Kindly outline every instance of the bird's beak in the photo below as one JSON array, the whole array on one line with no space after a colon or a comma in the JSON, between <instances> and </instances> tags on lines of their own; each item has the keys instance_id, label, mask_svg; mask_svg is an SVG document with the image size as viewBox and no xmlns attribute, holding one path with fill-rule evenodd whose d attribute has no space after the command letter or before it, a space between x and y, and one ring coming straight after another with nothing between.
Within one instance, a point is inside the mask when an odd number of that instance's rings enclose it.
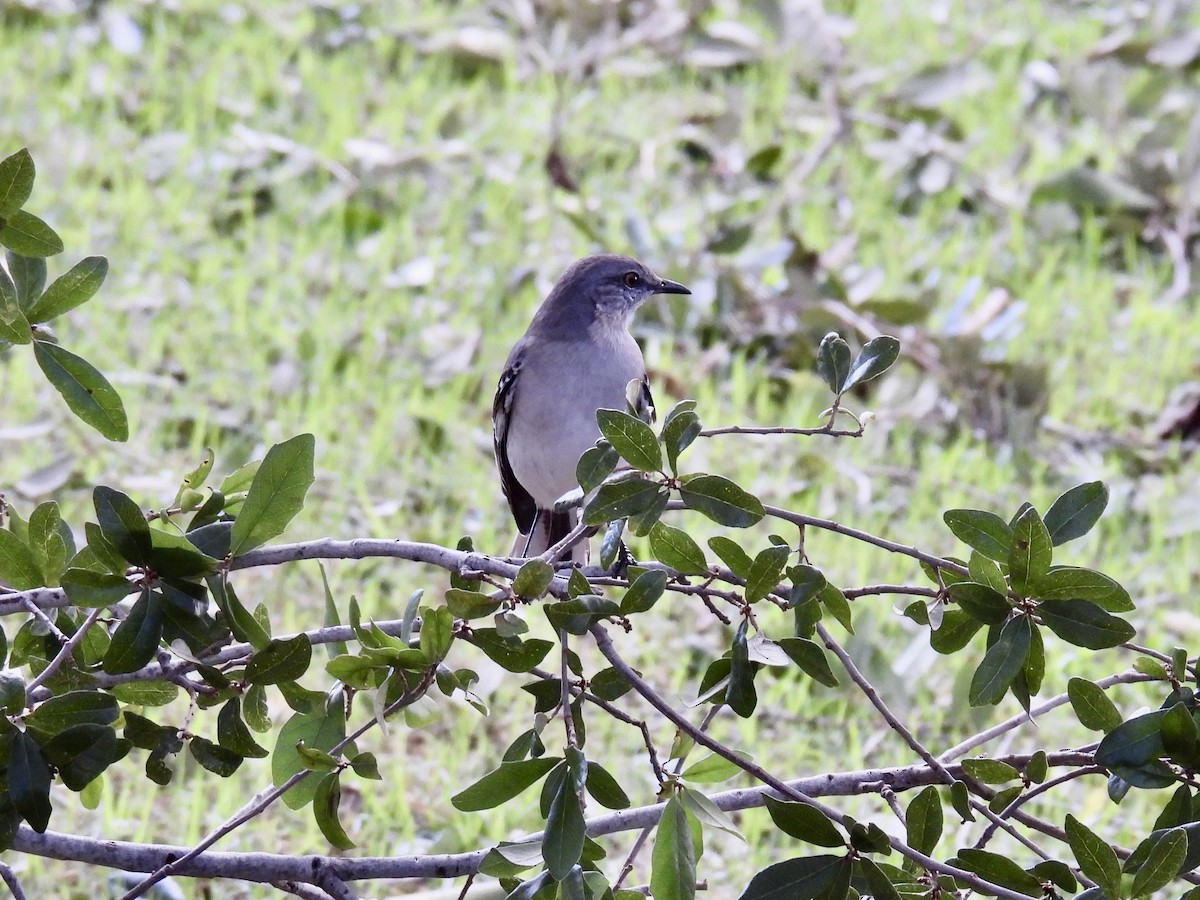
<instances>
[{"instance_id":1,"label":"bird's beak","mask_svg":"<svg viewBox=\"0 0 1200 900\"><path fill-rule=\"evenodd\" d=\"M657 294L691 294L690 289L680 283L660 278L657 286L653 292Z\"/></svg>"}]
</instances>

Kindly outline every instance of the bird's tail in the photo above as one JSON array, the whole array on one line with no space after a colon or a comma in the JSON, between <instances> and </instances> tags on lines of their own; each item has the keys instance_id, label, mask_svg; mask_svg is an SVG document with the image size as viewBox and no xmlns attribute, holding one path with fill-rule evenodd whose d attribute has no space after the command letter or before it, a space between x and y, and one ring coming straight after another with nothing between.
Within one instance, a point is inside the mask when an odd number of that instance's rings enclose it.
<instances>
[{"instance_id":1,"label":"bird's tail","mask_svg":"<svg viewBox=\"0 0 1200 900\"><path fill-rule=\"evenodd\" d=\"M540 555L567 536L578 522L578 510L572 510L560 513L545 509L539 509L532 530L532 534L518 533L511 555L515 557L534 557ZM589 540L583 537L572 549L567 561L586 564L589 557Z\"/></svg>"}]
</instances>

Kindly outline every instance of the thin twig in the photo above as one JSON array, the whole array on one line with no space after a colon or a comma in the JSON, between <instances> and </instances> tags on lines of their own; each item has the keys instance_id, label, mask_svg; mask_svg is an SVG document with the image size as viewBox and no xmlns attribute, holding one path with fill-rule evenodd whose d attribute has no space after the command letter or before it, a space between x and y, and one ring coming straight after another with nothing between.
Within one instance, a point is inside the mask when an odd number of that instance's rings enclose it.
<instances>
[{"instance_id":1,"label":"thin twig","mask_svg":"<svg viewBox=\"0 0 1200 900\"><path fill-rule=\"evenodd\" d=\"M710 437L729 434L742 435L791 435L810 436L823 435L833 437L841 437L860 438L865 430L861 427L854 429L835 429L830 425L808 428L766 426L762 427L742 426L723 426L706 429L699 432L698 437Z\"/></svg>"},{"instance_id":2,"label":"thin twig","mask_svg":"<svg viewBox=\"0 0 1200 900\"><path fill-rule=\"evenodd\" d=\"M14 900L26 900L26 896L23 891L18 878L10 866L4 863L0 862L0 877L9 889Z\"/></svg>"},{"instance_id":3,"label":"thin twig","mask_svg":"<svg viewBox=\"0 0 1200 900\"><path fill-rule=\"evenodd\" d=\"M36 690L55 674L72 654L74 649L84 638L87 632L105 610L101 608L96 608L91 610L74 634L66 641L52 660L35 678L31 680L26 689L27 703L31 703Z\"/></svg>"}]
</instances>

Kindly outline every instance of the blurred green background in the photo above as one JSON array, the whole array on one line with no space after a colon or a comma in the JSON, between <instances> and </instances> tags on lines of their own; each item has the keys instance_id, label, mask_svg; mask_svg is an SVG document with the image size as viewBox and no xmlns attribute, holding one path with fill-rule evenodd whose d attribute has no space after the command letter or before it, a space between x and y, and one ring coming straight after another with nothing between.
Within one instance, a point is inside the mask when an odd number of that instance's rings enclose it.
<instances>
[{"instance_id":1,"label":"blurred green background","mask_svg":"<svg viewBox=\"0 0 1200 900\"><path fill-rule=\"evenodd\" d=\"M89 253L108 256L112 271L98 299L56 324L61 342L93 362L118 386L131 416L131 441L110 446L71 417L20 346L0 355L0 492L20 510L54 497L77 528L88 515L91 484L113 484L147 507L165 506L208 445L223 475L294 432L316 434L318 480L288 538L391 536L507 552L511 525L491 459L490 403L502 361L546 290L573 258L599 250L634 254L694 292L649 303L636 320L661 411L694 397L705 423L813 426L831 398L813 368L815 344L832 329L856 345L880 332L902 339L902 364L845 404L875 415L863 439L715 437L692 447L685 467L732 476L766 502L824 516L940 553L964 553L940 523L943 508L972 505L1008 515L1026 498L1043 509L1068 485L1102 477L1114 495L1105 521L1062 561L1099 567L1124 583L1139 604L1140 641L1163 649L1195 638L1200 482L1187 446L1200 435L1200 314L1193 280L1200 187L1200 16L1193 3L901 2L527 0L334 3L0 1L0 155L28 145L39 169L30 209L52 224L67 244L50 277ZM533 715L529 697L466 647L458 663L479 668L491 717L447 701L424 708L423 726L371 737L386 783L343 800L343 819L364 853L469 850L537 827L534 797L484 817L453 812L446 797L492 766ZM860 696L788 676L767 681L754 725L719 717L713 731L786 776L909 761ZM107 775L101 807L89 814L56 792L54 829L186 844L219 823L269 780L267 766L248 764L225 783L187 765L165 790L144 782L136 754ZM886 597L859 600L851 649L866 672L935 753L990 719L962 702L970 669L941 661ZM677 599L621 646L673 698L695 697L696 676L731 636L700 608ZM443 573L381 559L327 567L341 609L353 594L375 618L396 618L414 588L440 597ZM269 605L277 628L316 627L324 617L318 567L306 565L238 576L241 595ZM699 866L714 896L731 896L760 866L792 854L755 811L738 817L752 847L713 837ZM808 555L840 587L922 579L912 562L822 534L809 534ZM592 717L588 746L640 804L654 799L638 736ZM308 814L278 809L222 842L220 848L328 852ZM68 863L10 859L34 896L92 897L96 873ZM1097 662L1056 643L1045 692L1059 691L1069 675L1116 671L1130 661L1116 652ZM1074 796L1047 800L1052 819L1068 808L1114 819L1101 784L1077 782ZM1010 747L1069 744L1047 725L1019 734ZM187 884L188 896L259 896L249 887ZM846 811L890 826L882 803L854 800ZM702 519L679 517L699 539L719 531ZM609 841L614 874L632 838ZM646 881L644 852L632 883Z\"/></svg>"}]
</instances>

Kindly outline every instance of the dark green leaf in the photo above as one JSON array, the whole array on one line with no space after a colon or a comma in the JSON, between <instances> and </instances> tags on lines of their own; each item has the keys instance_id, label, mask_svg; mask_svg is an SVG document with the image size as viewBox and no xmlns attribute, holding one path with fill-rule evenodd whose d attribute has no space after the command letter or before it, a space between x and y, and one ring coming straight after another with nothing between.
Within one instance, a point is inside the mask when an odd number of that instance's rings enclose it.
<instances>
[{"instance_id":1,"label":"dark green leaf","mask_svg":"<svg viewBox=\"0 0 1200 900\"><path fill-rule=\"evenodd\" d=\"M128 439L128 422L120 397L103 375L85 360L58 345L39 340L34 342L35 357L45 376L62 396L70 409L75 415L110 440L121 442Z\"/></svg>"},{"instance_id":2,"label":"dark green leaf","mask_svg":"<svg viewBox=\"0 0 1200 900\"><path fill-rule=\"evenodd\" d=\"M45 833L52 810L49 798L50 786L50 770L37 743L30 734L15 729L10 736L7 775L9 797L14 807L36 832Z\"/></svg>"},{"instance_id":3,"label":"dark green leaf","mask_svg":"<svg viewBox=\"0 0 1200 900\"><path fill-rule=\"evenodd\" d=\"M122 674L136 671L152 660L158 648L163 626L162 600L156 595L144 590L130 610L129 614L118 626L114 633L108 650L104 657L103 668L107 674Z\"/></svg>"},{"instance_id":4,"label":"dark green leaf","mask_svg":"<svg viewBox=\"0 0 1200 900\"><path fill-rule=\"evenodd\" d=\"M931 854L940 840L944 823L943 812L939 792L935 786L927 786L915 797L906 810L906 822L907 842L913 849L926 855Z\"/></svg>"},{"instance_id":5,"label":"dark green leaf","mask_svg":"<svg viewBox=\"0 0 1200 900\"><path fill-rule=\"evenodd\" d=\"M1198 740L1197 726L1186 703L1179 702L1168 708L1161 722L1160 733L1165 753L1177 764L1190 768L1197 762L1196 755Z\"/></svg>"},{"instance_id":6,"label":"dark green leaf","mask_svg":"<svg viewBox=\"0 0 1200 900\"><path fill-rule=\"evenodd\" d=\"M24 210L18 210L3 216L4 225L0 228L0 243L16 253L27 257L42 258L62 252L64 246L61 238L48 224L38 217Z\"/></svg>"},{"instance_id":7,"label":"dark green leaf","mask_svg":"<svg viewBox=\"0 0 1200 900\"><path fill-rule=\"evenodd\" d=\"M986 652L972 679L969 694L969 701L972 706L994 705L1000 701L1024 665L1030 647L1032 626L1028 616L1020 615L1009 620L1004 624L996 641Z\"/></svg>"},{"instance_id":8,"label":"dark green leaf","mask_svg":"<svg viewBox=\"0 0 1200 900\"><path fill-rule=\"evenodd\" d=\"M1164 887L1178 875L1186 857L1188 845L1187 835L1182 829L1176 828L1169 831L1154 843L1144 863L1136 871L1131 894L1132 898L1147 896Z\"/></svg>"},{"instance_id":9,"label":"dark green leaf","mask_svg":"<svg viewBox=\"0 0 1200 900\"><path fill-rule=\"evenodd\" d=\"M526 672L538 665L552 646L550 641L542 639L532 639L523 642L516 638L510 639L501 638L495 629L475 628L468 639L496 663L511 672Z\"/></svg>"},{"instance_id":10,"label":"dark green leaf","mask_svg":"<svg viewBox=\"0 0 1200 900\"><path fill-rule=\"evenodd\" d=\"M27 691L25 681L19 673L12 669L0 669L0 708L12 715L19 715L26 708L26 695Z\"/></svg>"},{"instance_id":11,"label":"dark green leaf","mask_svg":"<svg viewBox=\"0 0 1200 900\"><path fill-rule=\"evenodd\" d=\"M602 525L615 520L626 518L650 509L658 502L659 486L653 482L640 477L634 477L623 480L603 484L586 507L583 514L583 523L589 525Z\"/></svg>"},{"instance_id":12,"label":"dark green leaf","mask_svg":"<svg viewBox=\"0 0 1200 900\"><path fill-rule=\"evenodd\" d=\"M970 795L965 782L956 779L950 786L950 797L952 806L964 822L975 820L970 803Z\"/></svg>"},{"instance_id":13,"label":"dark green leaf","mask_svg":"<svg viewBox=\"0 0 1200 900\"><path fill-rule=\"evenodd\" d=\"M249 643L257 651L264 649L271 641L270 633L245 607L237 596L233 586L223 578L212 578L207 580L212 590L213 598L224 614L231 631L238 640Z\"/></svg>"},{"instance_id":14,"label":"dark green leaf","mask_svg":"<svg viewBox=\"0 0 1200 900\"><path fill-rule=\"evenodd\" d=\"M562 881L582 857L586 825L578 791L577 782L586 778L587 764L578 750L573 750L579 760L576 765L568 765L570 777L563 778L559 783L550 803L542 845L543 857L549 872L557 881Z\"/></svg>"},{"instance_id":15,"label":"dark green leaf","mask_svg":"<svg viewBox=\"0 0 1200 900\"><path fill-rule=\"evenodd\" d=\"M203 768L223 778L229 777L235 773L243 761L243 756L199 736L192 736L188 742L190 754Z\"/></svg>"},{"instance_id":16,"label":"dark green leaf","mask_svg":"<svg viewBox=\"0 0 1200 900\"><path fill-rule=\"evenodd\" d=\"M1019 595L1027 596L1033 587L1048 573L1052 558L1052 545L1049 534L1035 508L1029 507L1017 519L1013 527L1012 548L1008 556L1009 572L1012 589Z\"/></svg>"},{"instance_id":17,"label":"dark green leaf","mask_svg":"<svg viewBox=\"0 0 1200 900\"><path fill-rule=\"evenodd\" d=\"M1109 488L1102 482L1097 481L1078 485L1068 490L1054 501L1044 518L1045 525L1054 547L1087 534L1103 513L1109 498Z\"/></svg>"},{"instance_id":18,"label":"dark green leaf","mask_svg":"<svg viewBox=\"0 0 1200 900\"><path fill-rule=\"evenodd\" d=\"M673 474L678 474L677 462L680 454L692 443L702 430L702 425L698 415L693 410L695 402L686 400L678 403L668 415L661 430L662 441L666 451L668 463ZM692 408L681 409L686 404L691 404Z\"/></svg>"},{"instance_id":19,"label":"dark green leaf","mask_svg":"<svg viewBox=\"0 0 1200 900\"><path fill-rule=\"evenodd\" d=\"M774 824L782 831L792 837L823 847L846 847L846 840L833 822L818 809L802 802L780 800L770 795L764 795L763 800Z\"/></svg>"},{"instance_id":20,"label":"dark green leaf","mask_svg":"<svg viewBox=\"0 0 1200 900\"><path fill-rule=\"evenodd\" d=\"M586 450L578 462L576 470L576 480L586 494L602 483L615 469L620 459L619 455L612 445L602 439L597 445Z\"/></svg>"},{"instance_id":21,"label":"dark green leaf","mask_svg":"<svg viewBox=\"0 0 1200 900\"><path fill-rule=\"evenodd\" d=\"M22 149L0 161L0 217L7 217L23 207L31 193L36 171L33 160L27 148Z\"/></svg>"},{"instance_id":22,"label":"dark green leaf","mask_svg":"<svg viewBox=\"0 0 1200 900\"><path fill-rule=\"evenodd\" d=\"M102 485L94 489L93 498L99 526L104 539L127 561L138 566L147 567L152 547L152 540L149 527L141 508L125 494Z\"/></svg>"},{"instance_id":23,"label":"dark green leaf","mask_svg":"<svg viewBox=\"0 0 1200 900\"><path fill-rule=\"evenodd\" d=\"M137 586L122 576L109 573L77 568L69 568L62 574L61 583L72 606L91 608L111 606L138 590Z\"/></svg>"},{"instance_id":24,"label":"dark green leaf","mask_svg":"<svg viewBox=\"0 0 1200 900\"><path fill-rule=\"evenodd\" d=\"M1108 612L1131 612L1135 607L1126 590L1116 581L1101 573L1090 569L1064 566L1056 566L1030 588L1031 597L1041 600L1068 600L1077 599L1090 601Z\"/></svg>"},{"instance_id":25,"label":"dark green leaf","mask_svg":"<svg viewBox=\"0 0 1200 900\"><path fill-rule=\"evenodd\" d=\"M554 568L550 564L539 559L534 558L529 560L522 565L512 583L512 589L517 595L531 600L539 597L548 589L554 578Z\"/></svg>"},{"instance_id":26,"label":"dark green leaf","mask_svg":"<svg viewBox=\"0 0 1200 900\"><path fill-rule=\"evenodd\" d=\"M831 687L836 687L839 683L829 664L827 657L821 647L813 641L802 638L783 638L778 642L786 654L796 663L799 668L819 683Z\"/></svg>"},{"instance_id":27,"label":"dark green leaf","mask_svg":"<svg viewBox=\"0 0 1200 900\"><path fill-rule=\"evenodd\" d=\"M38 706L26 719L27 726L42 735L51 736L75 725L86 724L109 725L117 720L119 712L118 704L115 697L97 691L79 690L50 697Z\"/></svg>"},{"instance_id":28,"label":"dark green leaf","mask_svg":"<svg viewBox=\"0 0 1200 900\"><path fill-rule=\"evenodd\" d=\"M28 546L11 531L0 528L0 581L4 581L17 591L24 591L43 586L41 573L37 562Z\"/></svg>"},{"instance_id":29,"label":"dark green leaf","mask_svg":"<svg viewBox=\"0 0 1200 900\"><path fill-rule=\"evenodd\" d=\"M621 601L620 612L624 615L630 615L647 611L652 608L664 593L669 577L665 571L659 570L647 570L639 575L631 584Z\"/></svg>"},{"instance_id":30,"label":"dark green leaf","mask_svg":"<svg viewBox=\"0 0 1200 900\"><path fill-rule=\"evenodd\" d=\"M773 545L756 555L747 578L744 592L747 603L755 603L765 598L777 587L790 554L790 548L785 545Z\"/></svg>"},{"instance_id":31,"label":"dark green leaf","mask_svg":"<svg viewBox=\"0 0 1200 900\"><path fill-rule=\"evenodd\" d=\"M28 309L40 295L45 285L47 274L47 266L44 258L16 253L10 249L6 253L7 268L16 292L19 305L22 310Z\"/></svg>"},{"instance_id":32,"label":"dark green leaf","mask_svg":"<svg viewBox=\"0 0 1200 900\"><path fill-rule=\"evenodd\" d=\"M46 322L79 306L93 297L105 280L108 270L108 260L102 256L86 257L49 285L44 292L25 313L30 323Z\"/></svg>"},{"instance_id":33,"label":"dark green leaf","mask_svg":"<svg viewBox=\"0 0 1200 900\"><path fill-rule=\"evenodd\" d=\"M339 850L349 850L357 845L349 837L341 824L338 816L341 796L339 772L329 772L317 781L313 799L314 818L322 834L331 845Z\"/></svg>"},{"instance_id":34,"label":"dark green leaf","mask_svg":"<svg viewBox=\"0 0 1200 900\"><path fill-rule=\"evenodd\" d=\"M236 518L231 536L231 555L238 556L270 540L283 532L293 517L302 509L307 492L314 479L315 438L310 434L301 434L270 448L255 474L245 501Z\"/></svg>"},{"instance_id":35,"label":"dark green leaf","mask_svg":"<svg viewBox=\"0 0 1200 900\"><path fill-rule=\"evenodd\" d=\"M1072 815L1067 814L1065 824L1068 841L1080 869L1085 876L1093 881L1111 898L1120 898L1121 869L1116 855L1111 847Z\"/></svg>"},{"instance_id":36,"label":"dark green leaf","mask_svg":"<svg viewBox=\"0 0 1200 900\"><path fill-rule=\"evenodd\" d=\"M583 595L572 600L548 604L543 607L547 618L556 630L563 629L574 635L584 635L593 623L600 619L619 614L621 609L619 604L612 600L594 595Z\"/></svg>"},{"instance_id":37,"label":"dark green leaf","mask_svg":"<svg viewBox=\"0 0 1200 900\"><path fill-rule=\"evenodd\" d=\"M765 513L759 500L728 479L716 475L700 474L686 479L679 489L681 498L685 505L704 514L717 523L729 527L743 528L755 524L762 519Z\"/></svg>"},{"instance_id":38,"label":"dark green leaf","mask_svg":"<svg viewBox=\"0 0 1200 900\"><path fill-rule=\"evenodd\" d=\"M1083 726L1091 730L1108 732L1120 725L1122 718L1116 707L1099 686L1082 678L1072 677L1068 682L1067 689L1068 697L1078 720Z\"/></svg>"},{"instance_id":39,"label":"dark green leaf","mask_svg":"<svg viewBox=\"0 0 1200 900\"><path fill-rule=\"evenodd\" d=\"M513 798L544 777L557 765L562 762L561 758L542 757L534 759L506 762L451 798L452 805L461 811L476 811L495 808Z\"/></svg>"},{"instance_id":40,"label":"dark green leaf","mask_svg":"<svg viewBox=\"0 0 1200 900\"><path fill-rule=\"evenodd\" d=\"M735 576L745 579L749 574L753 560L741 546L735 542L722 536L716 536L709 539L708 545L718 556Z\"/></svg>"},{"instance_id":41,"label":"dark green leaf","mask_svg":"<svg viewBox=\"0 0 1200 900\"><path fill-rule=\"evenodd\" d=\"M1008 588L1004 575L997 562L976 551L972 551L968 566L971 581L990 587L1002 596L1006 596Z\"/></svg>"},{"instance_id":42,"label":"dark green leaf","mask_svg":"<svg viewBox=\"0 0 1200 900\"><path fill-rule=\"evenodd\" d=\"M838 622L848 633L853 634L854 630L852 626L851 609L846 597L835 585L827 582L821 589L818 596L820 602L834 617Z\"/></svg>"},{"instance_id":43,"label":"dark green leaf","mask_svg":"<svg viewBox=\"0 0 1200 900\"><path fill-rule=\"evenodd\" d=\"M158 528L152 528L150 532L152 545L148 560L149 565L158 575L178 579L187 579L213 574L221 567L219 560L200 551L187 537Z\"/></svg>"},{"instance_id":44,"label":"dark green leaf","mask_svg":"<svg viewBox=\"0 0 1200 900\"><path fill-rule=\"evenodd\" d=\"M235 696L225 703L218 715L217 727L218 741L221 746L242 757L261 758L269 755L266 749L257 744L242 718L241 705L241 698Z\"/></svg>"},{"instance_id":45,"label":"dark green leaf","mask_svg":"<svg viewBox=\"0 0 1200 900\"><path fill-rule=\"evenodd\" d=\"M123 758L131 747L130 742L118 738L112 726L91 723L85 723L72 726L57 734L42 746L44 757L57 771L63 783L72 791L81 791L112 764Z\"/></svg>"},{"instance_id":46,"label":"dark green leaf","mask_svg":"<svg viewBox=\"0 0 1200 900\"><path fill-rule=\"evenodd\" d=\"M647 472L656 472L662 468L662 455L660 446L652 428L646 423L624 412L610 409L598 409L596 415L600 431L622 458L636 469Z\"/></svg>"},{"instance_id":47,"label":"dark green leaf","mask_svg":"<svg viewBox=\"0 0 1200 900\"><path fill-rule=\"evenodd\" d=\"M246 680L252 683L266 685L295 680L306 674L311 661L312 649L308 636L302 633L290 639L273 639L265 647L254 654L247 665L245 673Z\"/></svg>"},{"instance_id":48,"label":"dark green leaf","mask_svg":"<svg viewBox=\"0 0 1200 900\"><path fill-rule=\"evenodd\" d=\"M1095 763L1106 767L1123 766L1137 767L1157 759L1164 751L1161 735L1161 726L1168 710L1160 710L1137 716L1119 725L1108 732L1095 751Z\"/></svg>"},{"instance_id":49,"label":"dark green leaf","mask_svg":"<svg viewBox=\"0 0 1200 900\"><path fill-rule=\"evenodd\" d=\"M609 667L598 672L591 678L589 685L592 693L604 700L615 700L627 693L633 687L615 668Z\"/></svg>"},{"instance_id":50,"label":"dark green leaf","mask_svg":"<svg viewBox=\"0 0 1200 900\"><path fill-rule=\"evenodd\" d=\"M1069 893L1074 893L1078 888L1078 884L1070 867L1062 861L1052 859L1042 861L1031 867L1030 872L1045 882L1049 882Z\"/></svg>"},{"instance_id":51,"label":"dark green leaf","mask_svg":"<svg viewBox=\"0 0 1200 900\"><path fill-rule=\"evenodd\" d=\"M849 863L848 858L834 855L821 855L810 857L800 857L771 865L756 874L744 892L740 895L739 900L814 900L843 876Z\"/></svg>"},{"instance_id":52,"label":"dark green leaf","mask_svg":"<svg viewBox=\"0 0 1200 900\"><path fill-rule=\"evenodd\" d=\"M1008 618L1013 609L1005 596L987 585L974 582L961 582L950 585L947 589L949 595L965 613L982 623L990 625L1002 625Z\"/></svg>"},{"instance_id":53,"label":"dark green leaf","mask_svg":"<svg viewBox=\"0 0 1200 900\"><path fill-rule=\"evenodd\" d=\"M787 574L792 583L792 588L789 593L788 604L790 608L798 607L825 590L827 586L827 580L821 571L811 566L802 564L788 568Z\"/></svg>"},{"instance_id":54,"label":"dark green leaf","mask_svg":"<svg viewBox=\"0 0 1200 900\"><path fill-rule=\"evenodd\" d=\"M1039 784L1043 783L1048 773L1048 763L1046 751L1038 749L1030 758L1024 769L1024 774L1031 782Z\"/></svg>"},{"instance_id":55,"label":"dark green leaf","mask_svg":"<svg viewBox=\"0 0 1200 900\"><path fill-rule=\"evenodd\" d=\"M1020 772L1009 764L999 760L987 758L972 758L962 760L962 767L965 773L971 777L986 784L1001 784L1020 777Z\"/></svg>"},{"instance_id":56,"label":"dark green leaf","mask_svg":"<svg viewBox=\"0 0 1200 900\"><path fill-rule=\"evenodd\" d=\"M306 762L297 749L297 744L302 742L304 747L329 751L345 738L345 721L344 712L340 703L328 704L321 712L294 713L281 728L272 757L272 780L277 788L295 774L308 769ZM288 790L283 796L284 803L291 809L299 809L313 800L318 780L310 776L302 780Z\"/></svg>"},{"instance_id":57,"label":"dark green leaf","mask_svg":"<svg viewBox=\"0 0 1200 900\"><path fill-rule=\"evenodd\" d=\"M624 809L630 806L631 802L628 796L613 776L599 764L593 761L588 761L586 788L588 793L599 803L607 809Z\"/></svg>"},{"instance_id":58,"label":"dark green leaf","mask_svg":"<svg viewBox=\"0 0 1200 900\"><path fill-rule=\"evenodd\" d=\"M446 591L445 598L447 607L453 616L467 621L492 615L498 610L502 602L478 591L462 590L452 588Z\"/></svg>"},{"instance_id":59,"label":"dark green leaf","mask_svg":"<svg viewBox=\"0 0 1200 900\"><path fill-rule=\"evenodd\" d=\"M973 848L959 849L956 862L959 866L980 876L991 882L1032 897L1042 897L1043 893L1040 880L1024 870L1007 856Z\"/></svg>"},{"instance_id":60,"label":"dark green leaf","mask_svg":"<svg viewBox=\"0 0 1200 900\"><path fill-rule=\"evenodd\" d=\"M1091 649L1104 649L1119 646L1134 637L1136 629L1123 619L1109 614L1090 601L1082 600L1054 600L1040 602L1036 613L1044 623L1061 638L1073 644Z\"/></svg>"},{"instance_id":61,"label":"dark green leaf","mask_svg":"<svg viewBox=\"0 0 1200 900\"><path fill-rule=\"evenodd\" d=\"M857 864L873 900L902 900L902 896L888 876L874 861L864 855L857 860ZM905 875L897 870L898 878L903 879Z\"/></svg>"},{"instance_id":62,"label":"dark green leaf","mask_svg":"<svg viewBox=\"0 0 1200 900\"><path fill-rule=\"evenodd\" d=\"M5 272L0 268L0 342L24 345L32 342L32 331L28 322L17 304L16 290Z\"/></svg>"},{"instance_id":63,"label":"dark green leaf","mask_svg":"<svg viewBox=\"0 0 1200 900\"><path fill-rule=\"evenodd\" d=\"M649 536L651 552L658 561L682 574L706 574L708 569L703 551L695 541L683 530L658 522L650 529Z\"/></svg>"},{"instance_id":64,"label":"dark green leaf","mask_svg":"<svg viewBox=\"0 0 1200 900\"><path fill-rule=\"evenodd\" d=\"M1012 546L1013 532L1008 523L993 513L975 509L950 509L943 514L943 520L956 537L989 559L1007 562Z\"/></svg>"},{"instance_id":65,"label":"dark green leaf","mask_svg":"<svg viewBox=\"0 0 1200 900\"><path fill-rule=\"evenodd\" d=\"M730 675L725 694L725 703L738 715L744 718L750 718L757 704L757 696L754 684L754 668L749 659L747 636L749 620L744 618L735 632L730 655Z\"/></svg>"},{"instance_id":66,"label":"dark green leaf","mask_svg":"<svg viewBox=\"0 0 1200 900\"><path fill-rule=\"evenodd\" d=\"M880 335L866 342L858 355L850 366L849 371L842 384L840 392L849 390L856 385L870 380L881 374L893 365L899 356L900 343L896 338L888 335Z\"/></svg>"},{"instance_id":67,"label":"dark green leaf","mask_svg":"<svg viewBox=\"0 0 1200 900\"><path fill-rule=\"evenodd\" d=\"M693 900L696 892L696 862L694 846L686 808L678 796L671 796L665 805L656 830L651 859L650 888L655 900Z\"/></svg>"},{"instance_id":68,"label":"dark green leaf","mask_svg":"<svg viewBox=\"0 0 1200 900\"><path fill-rule=\"evenodd\" d=\"M833 331L824 336L818 348L817 359L817 371L833 393L840 394L850 370L851 362L851 351L846 341Z\"/></svg>"}]
</instances>

